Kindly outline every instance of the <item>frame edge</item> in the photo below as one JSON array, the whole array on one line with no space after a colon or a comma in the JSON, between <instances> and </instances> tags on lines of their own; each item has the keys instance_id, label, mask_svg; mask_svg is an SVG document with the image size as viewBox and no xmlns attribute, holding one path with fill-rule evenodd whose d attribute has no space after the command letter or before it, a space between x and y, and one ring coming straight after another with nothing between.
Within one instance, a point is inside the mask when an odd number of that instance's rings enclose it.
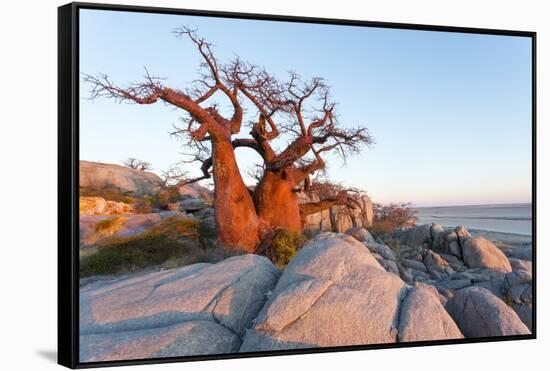
<instances>
[{"instance_id":1,"label":"frame edge","mask_svg":"<svg viewBox=\"0 0 550 371\"><path fill-rule=\"evenodd\" d=\"M57 322L58 329L57 338L58 354L57 363L70 368L76 367L78 363L78 349L75 341L78 329L74 325L78 320L78 315L75 309L76 300L75 291L74 271L75 265L73 222L74 162L74 137L75 133L74 126L75 111L74 106L74 84L73 75L75 71L74 45L75 9L74 4L71 3L58 7L58 130L58 273L57 281L58 312Z\"/></svg>"}]
</instances>

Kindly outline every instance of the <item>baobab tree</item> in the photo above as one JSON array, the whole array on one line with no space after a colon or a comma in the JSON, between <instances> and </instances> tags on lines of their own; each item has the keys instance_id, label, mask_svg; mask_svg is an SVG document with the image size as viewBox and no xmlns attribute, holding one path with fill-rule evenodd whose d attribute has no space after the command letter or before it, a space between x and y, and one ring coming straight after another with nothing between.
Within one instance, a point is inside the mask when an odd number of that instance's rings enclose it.
<instances>
[{"instance_id":1,"label":"baobab tree","mask_svg":"<svg viewBox=\"0 0 550 371\"><path fill-rule=\"evenodd\" d=\"M329 207L339 202L348 203L350 198L341 193L329 200L321 200L304 205L299 205L297 193L310 187L310 177L327 166L322 155L331 151L345 159L348 155L359 152L363 146L374 142L365 127L350 128L338 124L335 102L331 99L329 86L319 77L306 81L292 71L286 81L279 80L262 68L237 57L225 63L219 63L212 50L212 44L197 35L194 29L184 27L174 31L176 37L189 39L202 57L198 78L185 90L179 90L165 85L165 81L146 72L143 81L126 86L115 85L107 75L84 75L85 80L91 85L91 98L105 97L145 105L162 101L185 112L184 125L175 127L173 134L187 139L186 146L192 150L192 160L201 164L201 176L187 180L188 183L213 178L216 228L220 242L230 248L253 252L264 236L275 229L301 231L304 214L316 208ZM241 175L235 155L237 148L248 148L257 152L261 159L262 174L254 190L250 192ZM242 131L246 111L251 116L249 138L233 138ZM230 113L224 116L214 97L226 99ZM279 150L273 143L282 141L287 144Z\"/></svg>"},{"instance_id":2,"label":"baobab tree","mask_svg":"<svg viewBox=\"0 0 550 371\"><path fill-rule=\"evenodd\" d=\"M123 165L129 168L142 171L147 171L152 169L151 163L144 161L131 157L130 157L123 161Z\"/></svg>"}]
</instances>

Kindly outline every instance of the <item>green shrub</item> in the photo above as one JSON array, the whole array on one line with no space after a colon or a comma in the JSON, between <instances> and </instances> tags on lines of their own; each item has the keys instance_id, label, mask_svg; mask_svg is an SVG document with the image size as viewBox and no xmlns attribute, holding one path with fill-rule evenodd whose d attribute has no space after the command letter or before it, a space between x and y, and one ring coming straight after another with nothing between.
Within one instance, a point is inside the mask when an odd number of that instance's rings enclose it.
<instances>
[{"instance_id":1,"label":"green shrub","mask_svg":"<svg viewBox=\"0 0 550 371\"><path fill-rule=\"evenodd\" d=\"M209 261L212 255L205 251L198 251L202 249L197 240L198 233L197 231L198 225L196 221L186 218L172 217L164 220L160 223L138 235L130 237L107 237L99 244L94 252L81 257L80 264L80 276L84 277L99 274L111 274L128 272L147 267L159 265L171 259L180 259L181 264L190 264L199 261ZM105 222L106 226L113 222ZM103 225L100 229L107 228Z\"/></svg>"},{"instance_id":2,"label":"green shrub","mask_svg":"<svg viewBox=\"0 0 550 371\"><path fill-rule=\"evenodd\" d=\"M282 268L289 263L306 241L306 237L302 234L294 231L284 230L277 230L267 251L267 256L274 264L280 268Z\"/></svg>"}]
</instances>

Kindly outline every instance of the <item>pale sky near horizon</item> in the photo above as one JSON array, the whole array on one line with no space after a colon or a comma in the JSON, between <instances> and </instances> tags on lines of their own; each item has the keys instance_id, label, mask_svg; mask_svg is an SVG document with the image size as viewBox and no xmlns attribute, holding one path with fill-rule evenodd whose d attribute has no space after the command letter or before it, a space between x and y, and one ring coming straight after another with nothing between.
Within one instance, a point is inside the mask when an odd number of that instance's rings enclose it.
<instances>
[{"instance_id":1,"label":"pale sky near horizon","mask_svg":"<svg viewBox=\"0 0 550 371\"><path fill-rule=\"evenodd\" d=\"M279 22L90 10L81 10L80 27L80 71L87 74L107 73L112 80L121 85L140 80L146 67L152 74L165 77L167 86L184 89L195 78L200 59L194 46L187 40L176 39L170 31L182 25L196 26L199 34L215 44L214 52L221 62L238 55L283 79L287 70L297 71L305 78L320 76L326 79L337 102L340 122L344 125L368 127L376 143L343 164L337 157L327 157L329 178L344 184L365 189L375 201L385 203L393 201L411 202L418 206L512 203L531 202L531 38L519 37ZM168 133L182 113L161 103L152 105L118 104L108 99L87 100L89 87L81 81L80 124L80 159L118 164L128 156L150 161L157 173L179 160L185 149ZM253 183L244 170L260 158L250 150L238 150L237 157L247 183ZM198 165L190 165L189 171L199 175Z\"/></svg>"}]
</instances>

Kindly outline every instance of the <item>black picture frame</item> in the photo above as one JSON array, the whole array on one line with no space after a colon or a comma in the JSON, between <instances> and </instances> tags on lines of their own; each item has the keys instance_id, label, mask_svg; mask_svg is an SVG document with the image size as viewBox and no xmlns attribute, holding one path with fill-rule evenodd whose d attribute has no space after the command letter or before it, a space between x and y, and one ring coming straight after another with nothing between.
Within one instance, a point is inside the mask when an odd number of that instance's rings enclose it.
<instances>
[{"instance_id":1,"label":"black picture frame","mask_svg":"<svg viewBox=\"0 0 550 371\"><path fill-rule=\"evenodd\" d=\"M537 211L536 192L537 175L536 170L536 112L537 106L536 71L536 32L478 28L458 27L321 18L243 13L104 4L76 2L58 7L58 363L69 368L83 368L193 361L316 353L408 347L535 339L537 335L536 306L537 247L536 220ZM532 46L532 198L533 221L532 225L533 279L533 313L532 334L522 335L399 343L273 351L246 353L160 358L83 363L79 362L79 257L78 253L79 243L78 212L79 156L79 13L81 9L202 16L215 17L338 25L463 33L515 36L531 38Z\"/></svg>"}]
</instances>

